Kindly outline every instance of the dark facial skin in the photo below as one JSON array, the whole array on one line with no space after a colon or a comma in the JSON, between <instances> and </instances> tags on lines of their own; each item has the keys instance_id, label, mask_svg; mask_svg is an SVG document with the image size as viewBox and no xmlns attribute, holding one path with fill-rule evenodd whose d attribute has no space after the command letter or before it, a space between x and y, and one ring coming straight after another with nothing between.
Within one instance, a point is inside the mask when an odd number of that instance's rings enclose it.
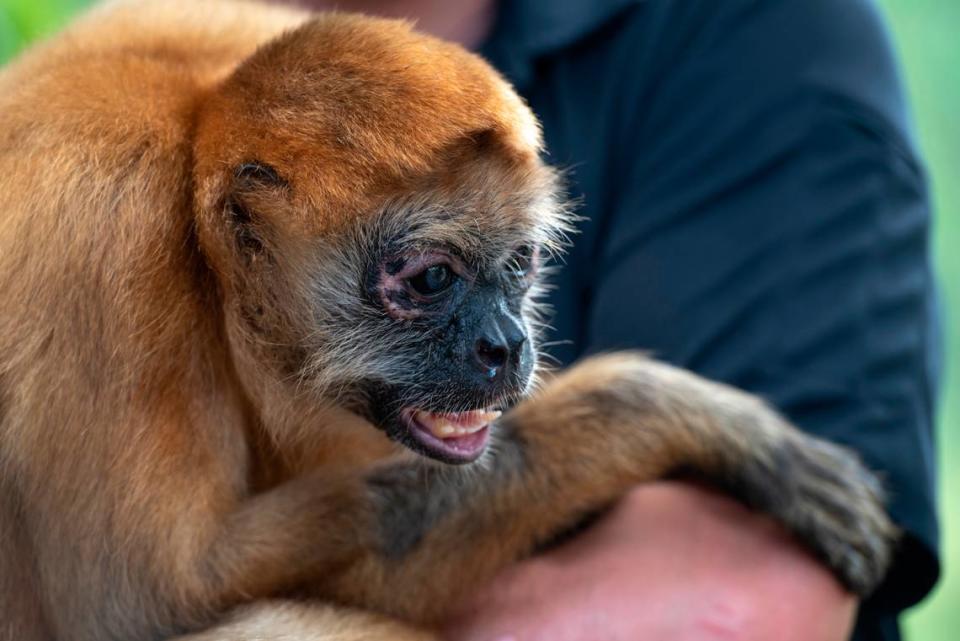
<instances>
[{"instance_id":1,"label":"dark facial skin","mask_svg":"<svg viewBox=\"0 0 960 641\"><path fill-rule=\"evenodd\" d=\"M537 250L528 246L518 246L507 260L480 269L450 248L436 246L413 250L398 248L387 249L370 272L367 291L371 304L378 305L419 344L423 357L415 393L395 386L378 385L371 391L373 420L391 437L423 455L450 463L469 462L470 458L461 458L428 446L411 436L411 425L401 416L413 396L415 409L440 413L507 409L525 393L530 382L535 362L534 348L522 310L524 298L535 276Z\"/></svg>"}]
</instances>

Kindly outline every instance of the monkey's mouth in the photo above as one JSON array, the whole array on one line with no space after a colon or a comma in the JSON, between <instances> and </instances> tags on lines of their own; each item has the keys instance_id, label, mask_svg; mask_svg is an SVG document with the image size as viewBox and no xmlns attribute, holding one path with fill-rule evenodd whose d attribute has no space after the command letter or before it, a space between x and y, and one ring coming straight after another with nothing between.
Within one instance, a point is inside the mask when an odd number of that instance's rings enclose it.
<instances>
[{"instance_id":1,"label":"monkey's mouth","mask_svg":"<svg viewBox=\"0 0 960 641\"><path fill-rule=\"evenodd\" d=\"M406 429L409 439L403 439L406 444L419 453L448 463L457 464L469 463L480 457L487 447L490 437L490 426L501 415L500 411L481 409L462 412L451 412L443 413L407 408L401 411L400 420Z\"/></svg>"}]
</instances>

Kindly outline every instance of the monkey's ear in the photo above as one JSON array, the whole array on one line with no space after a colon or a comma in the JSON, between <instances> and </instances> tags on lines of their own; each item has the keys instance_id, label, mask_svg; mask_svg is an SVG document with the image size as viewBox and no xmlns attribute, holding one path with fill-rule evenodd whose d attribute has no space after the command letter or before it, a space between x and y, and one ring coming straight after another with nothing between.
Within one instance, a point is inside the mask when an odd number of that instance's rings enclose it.
<instances>
[{"instance_id":1,"label":"monkey's ear","mask_svg":"<svg viewBox=\"0 0 960 641\"><path fill-rule=\"evenodd\" d=\"M233 230L238 250L248 257L263 253L265 249L263 229L265 222L259 213L276 201L288 188L287 183L272 166L255 161L239 164L233 171L233 177L226 196L224 210L229 224Z\"/></svg>"}]
</instances>

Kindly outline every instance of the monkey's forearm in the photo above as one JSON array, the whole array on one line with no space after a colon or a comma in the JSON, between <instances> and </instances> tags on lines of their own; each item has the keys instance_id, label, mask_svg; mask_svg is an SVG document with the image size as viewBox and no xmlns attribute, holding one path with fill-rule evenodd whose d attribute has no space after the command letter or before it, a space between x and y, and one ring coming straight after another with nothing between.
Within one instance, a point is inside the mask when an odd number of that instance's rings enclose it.
<instances>
[{"instance_id":1,"label":"monkey's forearm","mask_svg":"<svg viewBox=\"0 0 960 641\"><path fill-rule=\"evenodd\" d=\"M566 430L576 435L571 440L579 449L563 451L561 460L584 461L578 472L586 478L613 478L614 486L626 478L633 482L682 471L698 475L725 489L744 502L776 517L828 564L848 588L861 595L868 594L885 575L896 531L883 508L883 496L877 478L861 464L854 453L799 431L757 397L728 386L706 380L690 372L637 355L619 354L590 360L557 381L540 406L520 407L516 420L523 424L531 449L548 452L557 437L550 430L555 416L567 416L575 423Z\"/></svg>"},{"instance_id":2,"label":"monkey's forearm","mask_svg":"<svg viewBox=\"0 0 960 641\"><path fill-rule=\"evenodd\" d=\"M376 545L320 590L324 597L370 607L414 621L432 623L440 620L459 599L510 562L526 555L590 513L618 498L631 485L685 469L727 488L744 501L773 515L811 546L851 589L865 594L885 571L893 529L882 509L874 478L847 452L798 432L757 398L639 356L624 355L591 360L556 379L543 394L506 415L500 428L507 433L494 466L459 474L449 470L399 467L382 471L369 480L377 525Z\"/></svg>"}]
</instances>

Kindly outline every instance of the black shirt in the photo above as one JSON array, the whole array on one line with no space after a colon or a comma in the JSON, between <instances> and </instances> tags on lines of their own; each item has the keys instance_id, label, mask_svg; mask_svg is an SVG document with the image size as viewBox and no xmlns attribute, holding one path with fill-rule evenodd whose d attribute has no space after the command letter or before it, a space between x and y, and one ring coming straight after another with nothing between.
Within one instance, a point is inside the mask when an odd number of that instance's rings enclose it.
<instances>
[{"instance_id":1,"label":"black shirt","mask_svg":"<svg viewBox=\"0 0 960 641\"><path fill-rule=\"evenodd\" d=\"M932 413L939 370L934 289L929 266L929 200L888 36L873 3L858 0L502 0L494 33L482 51L516 86L542 120L550 163L567 169L571 195L581 199L584 219L549 300L555 310L552 352L565 364L589 352L633 347L764 396L806 430L853 447L887 480L891 514L907 533L888 581L863 607L856 638L865 641L899 639L895 614L928 593L939 573L933 484Z\"/></svg>"}]
</instances>

